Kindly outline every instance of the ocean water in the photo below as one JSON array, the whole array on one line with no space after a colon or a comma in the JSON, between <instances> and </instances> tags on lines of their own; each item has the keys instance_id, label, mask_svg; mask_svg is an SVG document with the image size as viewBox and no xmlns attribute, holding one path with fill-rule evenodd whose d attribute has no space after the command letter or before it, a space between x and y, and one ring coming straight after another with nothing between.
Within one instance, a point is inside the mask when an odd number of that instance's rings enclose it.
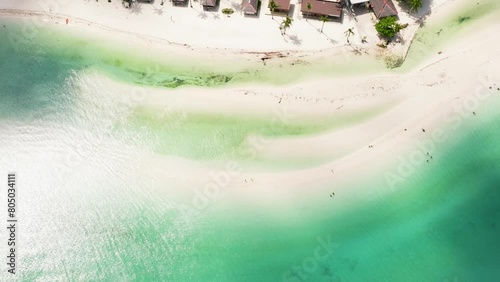
<instances>
[{"instance_id":1,"label":"ocean water","mask_svg":"<svg viewBox=\"0 0 500 282\"><path fill-rule=\"evenodd\" d=\"M60 56L44 48L34 49L38 44L15 45L5 44L8 32L0 31L0 165L2 172L17 171L19 180L19 231L18 272L14 278L3 269L0 275L2 281L343 281L500 281L500 203L499 142L500 134L499 93L486 105L482 105L480 117L467 120L459 132L451 132L447 142L437 146L433 161L422 166L391 190L384 175L395 167L392 163L346 185L350 188L371 191L352 199L338 194L333 198L323 195L288 203L286 194L271 207L228 203L223 196L201 212L182 208L185 203L181 190L193 189L186 184L168 181L161 167L150 166L150 160L165 154L197 159L218 157L248 134L259 129L264 120L237 121L245 126L237 126L226 119L191 117L193 135L182 132L174 133L186 140L203 140L202 130L214 130L215 121L222 124L219 130L233 135L226 143L216 140L207 146L217 153L211 155L202 151L193 156L180 149L169 150L173 144L152 142L154 133L164 138L168 133L160 132L153 122L141 122L152 117L123 101L121 96L109 89L103 89L85 77L85 69L100 64L86 59L76 51L70 56ZM313 122L297 125L277 135L306 134L329 129ZM0 254L7 254L7 244L0 244ZM6 202L5 193L0 193L0 206Z\"/></svg>"}]
</instances>

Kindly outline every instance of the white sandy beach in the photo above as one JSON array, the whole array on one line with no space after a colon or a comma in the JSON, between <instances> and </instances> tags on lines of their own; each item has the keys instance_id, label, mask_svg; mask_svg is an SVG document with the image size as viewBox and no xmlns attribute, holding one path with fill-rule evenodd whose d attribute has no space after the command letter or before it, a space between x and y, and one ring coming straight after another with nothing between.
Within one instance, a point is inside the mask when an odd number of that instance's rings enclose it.
<instances>
[{"instance_id":1,"label":"white sandy beach","mask_svg":"<svg viewBox=\"0 0 500 282\"><path fill-rule=\"evenodd\" d=\"M258 169L248 168L231 178L228 187L244 189L225 189L232 198L242 200L265 199L270 205L283 196L283 191L297 191L288 196L301 198L304 194L299 192L304 183L314 184L319 186L346 181L375 166L382 166L388 161L385 156L399 154L415 146L415 142L429 137L433 129L446 129L446 118L455 111L455 103L462 105L482 84L478 77L487 77L488 84L495 89L500 86L500 39L490 35L499 31L498 13L481 21L489 23L476 33L465 31L466 36L443 48L441 54L437 54L409 74L382 74L300 81L282 87L261 85L227 87L218 89L201 89L197 87L183 87L179 89L147 89L148 95L141 105L161 109L168 105L178 112L204 112L234 115L274 116L274 111L286 109L294 118L315 118L343 116L379 108L384 109L381 113L364 122L307 137L271 139L258 153L259 157L270 159L279 158L324 157L330 159L328 163L314 168L279 172L263 172ZM314 30L321 25L319 21L297 19L289 34L296 34L301 43L295 44L284 40L271 17L262 13L259 19L243 17L237 13L229 18L220 13L199 13L200 9L173 7L167 1L161 13L159 3L152 5L143 4L141 10L136 12L124 9L118 1L114 3L85 1L62 1L53 11L54 17L38 14L34 15L61 24L65 17L70 17L70 28L96 32L102 35L129 37L141 44L150 45L149 36L176 44L164 44L163 50L180 50L186 55L196 52L218 56L245 56L232 51L259 51L292 50L303 53L345 45L344 28L350 24L350 19L346 17L341 29L336 28L341 24L333 22L325 24L325 35ZM204 165L193 161L158 156L152 166L170 171L171 180L198 187L200 191L211 181L210 172L223 170L227 164ZM33 1L7 1L0 3L0 9L10 9L4 15L30 17L30 11L41 12L45 7L36 7ZM111 89L120 89L128 86L90 72L90 79L100 80ZM432 16L446 16L446 11L433 11ZM315 52L318 57L337 52L332 49L325 53ZM442 8L444 2L438 1L434 4ZM311 194L324 196L324 190ZM488 99L499 99L500 92ZM355 43L361 45L359 32ZM194 52L181 44L193 46ZM341 90L332 92L332 85ZM182 176L175 180L176 171ZM145 36L138 41L137 35ZM326 36L333 38L334 45ZM223 1L222 8L229 4Z\"/></svg>"},{"instance_id":2,"label":"white sandy beach","mask_svg":"<svg viewBox=\"0 0 500 282\"><path fill-rule=\"evenodd\" d=\"M161 6L161 0L155 0L152 4L142 3L136 4L130 9L123 8L121 1L114 0L110 3L103 0L99 2L91 1L49 0L45 1L15 0L4 0L0 5L0 11L19 14L42 13L45 20L54 21L64 24L66 18L69 18L69 25L86 24L168 41L173 44L188 45L195 48L207 48L243 51L278 51L291 50L314 51L348 45L344 32L352 27L355 35L349 40L356 49L365 50L374 50L375 45L380 41L373 26L376 20L372 13L362 12L354 18L345 9L342 21L334 20L326 22L321 33L322 22L317 19L306 20L301 14L299 1L290 1L294 6L288 15L294 20L286 36L281 36L279 27L285 15L278 13L272 18L268 7L268 0L262 1L259 17L249 17L242 14L239 1L221 0L219 11L204 11L198 1L193 1L193 7L178 7L167 1ZM436 0L429 4L427 0L421 10L409 15L397 5L401 22L411 25L402 33L403 39L409 43L403 45L407 48L418 25L416 21L424 15L444 8L451 9L450 0ZM233 8L236 12L229 17L221 13L223 8ZM366 43L360 42L366 36ZM401 48L401 43L395 47Z\"/></svg>"},{"instance_id":3,"label":"white sandy beach","mask_svg":"<svg viewBox=\"0 0 500 282\"><path fill-rule=\"evenodd\" d=\"M451 129L450 117L456 115L457 107L464 108L470 118L472 110L480 113L478 108L469 108L469 100L473 97L482 103L498 103L500 92L496 91L491 97L484 98L490 86L495 90L500 84L500 55L498 39L487 35L500 28L500 24L496 23L475 34L470 34L441 50L442 54L433 57L409 74L401 75L372 75L359 77L310 80L281 87L273 86L252 86L205 89L197 87L185 87L175 90L147 88L148 95L141 105L161 110L168 105L171 110L188 113L221 113L238 116L273 116L276 110L289 112L291 119L312 118L352 114L373 108L384 107L382 113L362 123L307 137L290 137L265 140L265 145L257 149L259 158L278 159L309 157L325 157L332 160L315 168L274 172L267 172L242 162L236 164L243 170L230 178L230 184L222 190L233 199L245 201L256 199L251 203L261 205L273 205L280 201L300 199L304 194L300 192L303 187L335 185L352 180L355 175L364 175L375 167L388 165L391 160L387 156L408 156L405 152L417 148L418 142L432 138L435 131ZM151 166L168 171L168 180L202 191L206 185L215 182L209 174L226 173L227 162L220 162L207 166L201 163L178 158L156 157L154 162L148 158ZM125 85L89 73L90 80L99 80L110 89L124 89ZM325 191L319 190L315 193L307 192L309 196L324 198ZM331 85L335 85L344 91L331 91ZM435 157L439 158L439 152L433 152ZM493 18L484 20L489 23ZM338 191L346 194L350 191ZM484 77L486 85L481 81Z\"/></svg>"},{"instance_id":4,"label":"white sandy beach","mask_svg":"<svg viewBox=\"0 0 500 282\"><path fill-rule=\"evenodd\" d=\"M300 188L302 183L309 183L323 179L325 184L352 178L353 173L363 175L360 171L375 165L384 165L386 155L393 155L413 147L419 140L430 138L433 131L450 129L447 118L456 111L456 105L467 109L467 99L476 95L477 88L481 87L481 94L488 90L479 78L484 78L493 89L500 87L500 55L498 39L487 35L500 28L500 23L496 23L479 33L468 36L443 49L442 56L436 56L411 73L404 75L374 75L350 78L313 80L282 87L261 86L240 88L206 89L191 87L180 90L167 90L149 89L145 105L160 109L166 105L174 105L174 109L187 112L225 113L231 115L272 115L273 111L285 109L293 119L340 115L382 106L387 106L383 113L363 123L308 137L272 139L258 154L269 159L308 156L331 156L332 162L312 169L274 173L255 171L246 172L232 179L234 186L247 186L253 192L269 186L279 189ZM193 166L192 180L201 184L209 181L208 173L214 169ZM344 91L331 91L331 85L335 85ZM500 94L496 91L492 101L498 102ZM252 177L256 183L244 183ZM186 166L181 166L180 170L186 174ZM114 82L108 81L112 88L117 87ZM174 170L175 164L169 167Z\"/></svg>"}]
</instances>

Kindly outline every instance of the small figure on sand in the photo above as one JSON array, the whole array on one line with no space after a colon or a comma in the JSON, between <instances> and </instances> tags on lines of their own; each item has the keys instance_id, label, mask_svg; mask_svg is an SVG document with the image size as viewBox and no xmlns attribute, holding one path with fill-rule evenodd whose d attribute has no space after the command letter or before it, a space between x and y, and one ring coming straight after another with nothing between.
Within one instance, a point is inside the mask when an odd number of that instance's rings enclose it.
<instances>
[{"instance_id":1,"label":"small figure on sand","mask_svg":"<svg viewBox=\"0 0 500 282\"><path fill-rule=\"evenodd\" d=\"M69 22L69 19L67 17L65 21L66 23L67 26Z\"/></svg>"},{"instance_id":2,"label":"small figure on sand","mask_svg":"<svg viewBox=\"0 0 500 282\"><path fill-rule=\"evenodd\" d=\"M427 132L426 131L423 127L422 130L423 132Z\"/></svg>"}]
</instances>

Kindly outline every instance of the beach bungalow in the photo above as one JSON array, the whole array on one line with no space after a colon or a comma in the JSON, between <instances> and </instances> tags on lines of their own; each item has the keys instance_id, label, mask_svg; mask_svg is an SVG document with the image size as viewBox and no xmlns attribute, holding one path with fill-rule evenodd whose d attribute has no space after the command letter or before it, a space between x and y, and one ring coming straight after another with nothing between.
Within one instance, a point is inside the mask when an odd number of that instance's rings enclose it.
<instances>
[{"instance_id":1,"label":"beach bungalow","mask_svg":"<svg viewBox=\"0 0 500 282\"><path fill-rule=\"evenodd\" d=\"M325 16L337 18L341 18L342 14L342 2L337 2L317 0L303 0L301 4L301 11L304 16L314 16L318 17L321 16ZM311 4L311 8L309 11L307 8L308 4Z\"/></svg>"},{"instance_id":2,"label":"beach bungalow","mask_svg":"<svg viewBox=\"0 0 500 282\"><path fill-rule=\"evenodd\" d=\"M217 4L217 0L201 0L201 5L202 5L204 9L209 10L211 10L215 8Z\"/></svg>"},{"instance_id":3,"label":"beach bungalow","mask_svg":"<svg viewBox=\"0 0 500 282\"><path fill-rule=\"evenodd\" d=\"M277 5L277 7L275 10L275 12L280 12L288 14L288 13L290 9L290 0L274 0ZM271 1L269 1L268 9L269 7L270 9L270 5Z\"/></svg>"},{"instance_id":4,"label":"beach bungalow","mask_svg":"<svg viewBox=\"0 0 500 282\"><path fill-rule=\"evenodd\" d=\"M370 0L370 5L371 5L375 15L379 19L390 16L398 16L398 13L394 4L391 0Z\"/></svg>"},{"instance_id":5,"label":"beach bungalow","mask_svg":"<svg viewBox=\"0 0 500 282\"><path fill-rule=\"evenodd\" d=\"M245 15L257 15L258 11L258 0L243 0L241 6L242 4L242 11L243 11Z\"/></svg>"},{"instance_id":6,"label":"beach bungalow","mask_svg":"<svg viewBox=\"0 0 500 282\"><path fill-rule=\"evenodd\" d=\"M352 10L353 6L358 5L358 6L363 5L369 5L369 1L371 0L347 0L346 4L348 4L348 5Z\"/></svg>"}]
</instances>

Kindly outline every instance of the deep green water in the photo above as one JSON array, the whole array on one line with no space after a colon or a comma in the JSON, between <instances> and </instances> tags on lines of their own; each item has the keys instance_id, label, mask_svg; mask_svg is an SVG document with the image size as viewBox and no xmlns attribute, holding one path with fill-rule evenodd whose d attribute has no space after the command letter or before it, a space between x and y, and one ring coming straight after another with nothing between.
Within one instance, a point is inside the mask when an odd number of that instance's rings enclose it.
<instances>
[{"instance_id":1,"label":"deep green water","mask_svg":"<svg viewBox=\"0 0 500 282\"><path fill-rule=\"evenodd\" d=\"M148 165L153 155L164 154L205 159L219 156L235 147L248 133L260 133L269 137L308 134L332 128L335 124L324 125L314 122L294 124L278 133L261 130L267 120L245 119L232 123L230 118L193 116L185 121L193 134L174 131L174 135L187 142L185 149L174 144L176 140L160 143L153 139L163 140L170 135L157 129L157 120L141 122L152 117L125 106L116 93L109 93L88 81L81 83L83 68L100 64L99 57L89 61L85 54L61 55L34 42L20 46L16 53L6 42L6 31L0 31L0 166L3 172L15 170L19 175L19 263L17 276L13 279L2 269L0 280L37 281L398 281L500 281L500 243L500 185L499 162L500 158L499 93L480 109L480 118L468 119L463 126L435 150L433 161L417 168L416 172L391 190L383 174L394 169L395 164L387 164L360 179L347 184L349 188L366 190L368 194L352 198L338 194L332 200L328 196L287 203L288 194L273 207L245 205L234 206L220 198L200 212L192 213L178 207L185 203L177 191L192 188L170 183L161 177L167 172ZM212 148L212 155L201 149L194 157L186 152L198 140L204 139L203 132L216 130L230 137L209 142L206 148ZM330 254L321 250L319 259L310 259L320 245L318 239L333 243ZM7 254L6 244L0 244L0 253ZM1 204L7 201L3 192L0 196Z\"/></svg>"}]
</instances>

